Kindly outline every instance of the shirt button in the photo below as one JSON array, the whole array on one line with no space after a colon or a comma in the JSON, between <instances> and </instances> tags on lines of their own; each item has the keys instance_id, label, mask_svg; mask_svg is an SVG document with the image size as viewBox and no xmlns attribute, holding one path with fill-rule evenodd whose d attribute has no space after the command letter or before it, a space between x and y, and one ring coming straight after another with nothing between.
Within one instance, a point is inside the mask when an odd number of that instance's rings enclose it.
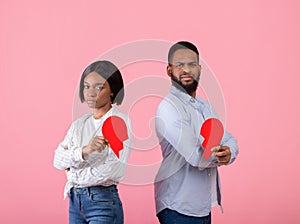
<instances>
[{"instance_id":1,"label":"shirt button","mask_svg":"<svg viewBox=\"0 0 300 224\"><path fill-rule=\"evenodd\" d=\"M211 173L208 173L208 176L211 176Z\"/></svg>"}]
</instances>

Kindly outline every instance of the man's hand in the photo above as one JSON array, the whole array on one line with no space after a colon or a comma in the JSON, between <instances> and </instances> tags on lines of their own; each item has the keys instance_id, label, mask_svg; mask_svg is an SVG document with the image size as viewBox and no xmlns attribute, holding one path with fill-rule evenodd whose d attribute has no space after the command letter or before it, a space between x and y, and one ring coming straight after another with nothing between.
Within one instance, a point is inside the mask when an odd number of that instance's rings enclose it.
<instances>
[{"instance_id":1,"label":"man's hand","mask_svg":"<svg viewBox=\"0 0 300 224\"><path fill-rule=\"evenodd\" d=\"M215 153L215 155L217 159L219 164L221 165L225 165L229 163L231 156L231 152L229 147L227 146L221 146L217 147L218 149Z\"/></svg>"}]
</instances>

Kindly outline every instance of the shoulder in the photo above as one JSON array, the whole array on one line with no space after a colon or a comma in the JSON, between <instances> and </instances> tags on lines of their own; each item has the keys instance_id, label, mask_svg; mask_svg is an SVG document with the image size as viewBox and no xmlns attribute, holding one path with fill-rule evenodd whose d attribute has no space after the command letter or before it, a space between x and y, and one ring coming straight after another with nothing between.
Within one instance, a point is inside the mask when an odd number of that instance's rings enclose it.
<instances>
[{"instance_id":1,"label":"shoulder","mask_svg":"<svg viewBox=\"0 0 300 224\"><path fill-rule=\"evenodd\" d=\"M165 117L169 117L174 115L178 115L184 106L183 103L171 94L168 94L160 103L158 107L156 112L156 116L161 117L161 116Z\"/></svg>"},{"instance_id":2,"label":"shoulder","mask_svg":"<svg viewBox=\"0 0 300 224\"><path fill-rule=\"evenodd\" d=\"M86 114L85 114L82 116L78 118L72 122L72 126L76 127L79 126L85 122L88 118L92 117L92 114L94 113L88 113Z\"/></svg>"},{"instance_id":3,"label":"shoulder","mask_svg":"<svg viewBox=\"0 0 300 224\"><path fill-rule=\"evenodd\" d=\"M130 119L128 115L120 111L117 107L113 107L112 110L111 116L117 116L121 118L126 122L129 122L130 124Z\"/></svg>"}]
</instances>

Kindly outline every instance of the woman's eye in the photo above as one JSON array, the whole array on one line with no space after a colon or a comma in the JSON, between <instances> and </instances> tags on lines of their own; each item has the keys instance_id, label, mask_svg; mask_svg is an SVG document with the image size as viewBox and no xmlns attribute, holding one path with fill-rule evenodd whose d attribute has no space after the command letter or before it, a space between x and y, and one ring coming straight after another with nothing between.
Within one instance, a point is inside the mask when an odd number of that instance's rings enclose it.
<instances>
[{"instance_id":1,"label":"woman's eye","mask_svg":"<svg viewBox=\"0 0 300 224\"><path fill-rule=\"evenodd\" d=\"M103 86L98 86L95 88L99 91L100 91L105 87Z\"/></svg>"},{"instance_id":2,"label":"woman's eye","mask_svg":"<svg viewBox=\"0 0 300 224\"><path fill-rule=\"evenodd\" d=\"M88 85L84 85L84 89L88 89L90 87Z\"/></svg>"}]
</instances>

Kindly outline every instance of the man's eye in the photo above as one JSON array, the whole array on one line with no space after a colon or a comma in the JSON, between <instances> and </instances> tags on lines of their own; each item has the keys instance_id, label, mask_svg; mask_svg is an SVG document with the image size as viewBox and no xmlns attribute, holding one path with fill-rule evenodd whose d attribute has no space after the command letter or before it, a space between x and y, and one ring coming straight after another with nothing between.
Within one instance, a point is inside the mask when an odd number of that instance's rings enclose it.
<instances>
[{"instance_id":1,"label":"man's eye","mask_svg":"<svg viewBox=\"0 0 300 224\"><path fill-rule=\"evenodd\" d=\"M191 67L196 67L198 65L196 63L192 63L188 65Z\"/></svg>"},{"instance_id":2,"label":"man's eye","mask_svg":"<svg viewBox=\"0 0 300 224\"><path fill-rule=\"evenodd\" d=\"M88 89L90 87L88 85L84 85L84 89Z\"/></svg>"},{"instance_id":3,"label":"man's eye","mask_svg":"<svg viewBox=\"0 0 300 224\"><path fill-rule=\"evenodd\" d=\"M182 63L178 63L180 64L176 64L176 67L181 68L185 65Z\"/></svg>"}]
</instances>

